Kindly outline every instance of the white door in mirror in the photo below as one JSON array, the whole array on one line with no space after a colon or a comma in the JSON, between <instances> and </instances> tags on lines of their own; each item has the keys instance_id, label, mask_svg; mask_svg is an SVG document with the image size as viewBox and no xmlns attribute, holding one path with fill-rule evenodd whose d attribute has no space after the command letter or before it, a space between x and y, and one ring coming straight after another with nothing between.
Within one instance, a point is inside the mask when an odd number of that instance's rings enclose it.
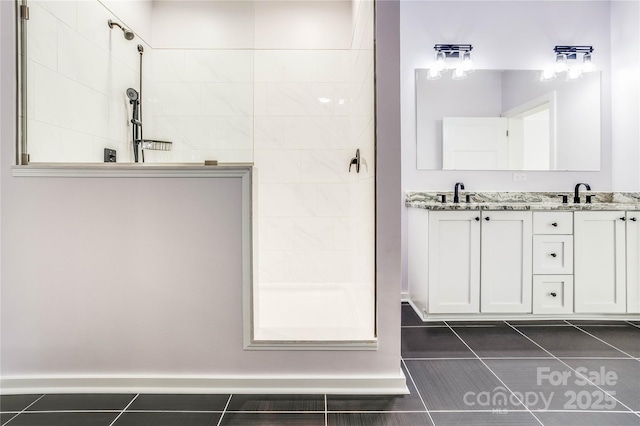
<instances>
[{"instance_id":1,"label":"white door in mirror","mask_svg":"<svg viewBox=\"0 0 640 426\"><path fill-rule=\"evenodd\" d=\"M500 117L443 117L443 169L474 170L500 170L508 169L509 158L508 135L508 119Z\"/></svg>"}]
</instances>

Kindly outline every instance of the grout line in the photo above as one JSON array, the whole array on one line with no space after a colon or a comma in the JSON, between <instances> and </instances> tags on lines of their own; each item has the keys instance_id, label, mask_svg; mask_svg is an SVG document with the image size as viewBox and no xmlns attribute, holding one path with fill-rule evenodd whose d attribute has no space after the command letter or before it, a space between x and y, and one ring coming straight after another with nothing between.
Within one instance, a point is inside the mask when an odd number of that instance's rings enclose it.
<instances>
[{"instance_id":1,"label":"grout line","mask_svg":"<svg viewBox=\"0 0 640 426\"><path fill-rule=\"evenodd\" d=\"M639 328L640 328L640 325L636 324L633 323L629 321L625 321L625 322L634 327Z\"/></svg>"},{"instance_id":2,"label":"grout line","mask_svg":"<svg viewBox=\"0 0 640 426\"><path fill-rule=\"evenodd\" d=\"M476 353L458 334L454 329L449 326L450 329L462 342L477 358L497 379L516 399L526 410L528 412L537 420L540 425L544 426L542 422L538 418L522 401L507 385L486 363L486 362L479 357ZM446 321L445 324L449 325ZM505 320L505 324L507 324Z\"/></svg>"},{"instance_id":3,"label":"grout line","mask_svg":"<svg viewBox=\"0 0 640 426\"><path fill-rule=\"evenodd\" d=\"M328 409L327 398L327 394L324 394L324 407L325 411L324 412L325 426L328 426Z\"/></svg>"},{"instance_id":4,"label":"grout line","mask_svg":"<svg viewBox=\"0 0 640 426\"><path fill-rule=\"evenodd\" d=\"M585 380L589 381L589 383L612 398L619 403L629 411L633 412L633 410L629 407L620 401L608 392L599 386L595 384L593 384L589 378L580 373L565 362L561 359L554 355L532 339L514 327L511 327L519 333L524 337L546 352L553 356L553 358L564 365L571 370L578 376Z\"/></svg>"},{"instance_id":5,"label":"grout line","mask_svg":"<svg viewBox=\"0 0 640 426\"><path fill-rule=\"evenodd\" d=\"M113 426L116 422L122 415L126 410L137 398L140 394L138 392L132 399L118 415L110 424L109 426Z\"/></svg>"},{"instance_id":6,"label":"grout line","mask_svg":"<svg viewBox=\"0 0 640 426\"><path fill-rule=\"evenodd\" d=\"M421 357L411 358L405 357L404 359L408 361L437 361L460 360L474 360L478 359L493 360L544 360L553 359L553 354L548 356L526 357L501 357L497 356L493 357L481 357L479 356L475 357L443 358L433 358ZM573 359L596 360L626 360L631 359L628 357L569 357L571 356L564 357L563 355L562 359ZM640 359L640 358L631 357L634 359Z\"/></svg>"},{"instance_id":7,"label":"grout line","mask_svg":"<svg viewBox=\"0 0 640 426\"><path fill-rule=\"evenodd\" d=\"M212 411L207 410L127 410L127 413L197 413L208 414L221 413L224 411L218 410L219 411L211 410ZM94 412L96 411L91 411Z\"/></svg>"},{"instance_id":8,"label":"grout line","mask_svg":"<svg viewBox=\"0 0 640 426\"><path fill-rule=\"evenodd\" d=\"M406 370L408 375L415 390L419 397L432 424L435 426L435 421L434 421L428 408L426 403L423 398L420 391L417 386L415 381L406 363L404 358L401 358L402 365L404 365L405 369Z\"/></svg>"},{"instance_id":9,"label":"grout line","mask_svg":"<svg viewBox=\"0 0 640 426\"><path fill-rule=\"evenodd\" d=\"M586 334L600 341L626 355L631 358L635 358L633 356L600 338L592 334L576 325L572 324L574 327Z\"/></svg>"},{"instance_id":10,"label":"grout line","mask_svg":"<svg viewBox=\"0 0 640 426\"><path fill-rule=\"evenodd\" d=\"M40 397L35 400L30 404L20 411L14 416L10 418L7 422L3 423L3 426L7 424L13 420L18 416L26 411L26 410L37 402L45 396L47 394L42 394Z\"/></svg>"},{"instance_id":11,"label":"grout line","mask_svg":"<svg viewBox=\"0 0 640 426\"><path fill-rule=\"evenodd\" d=\"M224 416L226 413L232 397L233 395L234 394L230 394L226 404L221 415L219 420L217 424L217 426L220 426Z\"/></svg>"}]
</instances>

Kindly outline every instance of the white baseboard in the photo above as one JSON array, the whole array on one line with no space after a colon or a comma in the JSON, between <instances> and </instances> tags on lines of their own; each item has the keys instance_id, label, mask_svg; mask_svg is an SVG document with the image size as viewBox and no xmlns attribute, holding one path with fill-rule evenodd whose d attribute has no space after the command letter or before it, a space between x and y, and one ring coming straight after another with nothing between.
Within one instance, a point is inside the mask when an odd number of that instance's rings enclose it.
<instances>
[{"instance_id":1,"label":"white baseboard","mask_svg":"<svg viewBox=\"0 0 640 426\"><path fill-rule=\"evenodd\" d=\"M401 292L401 302L408 302L409 300L409 293L407 292Z\"/></svg>"},{"instance_id":2,"label":"white baseboard","mask_svg":"<svg viewBox=\"0 0 640 426\"><path fill-rule=\"evenodd\" d=\"M122 376L55 376L3 377L0 381L0 393L4 395L17 394L70 393L172 393L241 394L246 393L283 394L358 394L365 395L388 394L409 394L404 375L401 370L397 376L371 377L356 376L350 377L297 377L293 376L267 377L253 376L225 377L180 377L176 376L166 377Z\"/></svg>"}]
</instances>

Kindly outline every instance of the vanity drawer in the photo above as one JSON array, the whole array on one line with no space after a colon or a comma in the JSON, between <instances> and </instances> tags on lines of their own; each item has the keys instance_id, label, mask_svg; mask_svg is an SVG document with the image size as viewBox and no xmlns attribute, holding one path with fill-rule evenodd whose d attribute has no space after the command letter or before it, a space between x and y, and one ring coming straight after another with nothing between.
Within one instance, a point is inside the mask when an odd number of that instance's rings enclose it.
<instances>
[{"instance_id":1,"label":"vanity drawer","mask_svg":"<svg viewBox=\"0 0 640 426\"><path fill-rule=\"evenodd\" d=\"M573 274L573 236L569 235L533 235L533 274Z\"/></svg>"},{"instance_id":2,"label":"vanity drawer","mask_svg":"<svg viewBox=\"0 0 640 426\"><path fill-rule=\"evenodd\" d=\"M547 275L543 276L533 276L533 287L532 310L533 314L562 314L573 313L573 276L569 275Z\"/></svg>"},{"instance_id":3,"label":"vanity drawer","mask_svg":"<svg viewBox=\"0 0 640 426\"><path fill-rule=\"evenodd\" d=\"M533 212L533 234L561 234L568 235L573 234L573 212L561 212L554 211L550 212Z\"/></svg>"}]
</instances>

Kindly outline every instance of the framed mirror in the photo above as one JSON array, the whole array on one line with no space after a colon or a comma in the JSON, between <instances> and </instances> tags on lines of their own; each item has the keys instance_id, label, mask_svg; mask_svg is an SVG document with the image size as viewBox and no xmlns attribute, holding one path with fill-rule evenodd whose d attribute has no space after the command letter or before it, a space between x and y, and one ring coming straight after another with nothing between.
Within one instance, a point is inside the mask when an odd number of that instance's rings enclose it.
<instances>
[{"instance_id":1,"label":"framed mirror","mask_svg":"<svg viewBox=\"0 0 640 426\"><path fill-rule=\"evenodd\" d=\"M463 80L453 80L446 77L436 80L427 80L428 69L416 69L416 109L417 169L469 170L559 170L596 171L600 169L601 109L601 72L585 73L581 79L568 81L560 77L552 81L540 82L540 70L478 70Z\"/></svg>"}]
</instances>

